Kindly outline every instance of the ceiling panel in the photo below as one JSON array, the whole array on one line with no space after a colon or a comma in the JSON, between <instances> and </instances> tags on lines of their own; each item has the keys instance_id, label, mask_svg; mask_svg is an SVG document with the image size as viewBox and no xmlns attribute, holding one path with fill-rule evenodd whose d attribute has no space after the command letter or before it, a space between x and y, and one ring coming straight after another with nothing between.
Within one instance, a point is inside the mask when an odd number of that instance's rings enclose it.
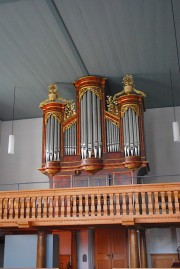
<instances>
[{"instance_id":1,"label":"ceiling panel","mask_svg":"<svg viewBox=\"0 0 180 269\"><path fill-rule=\"evenodd\" d=\"M176 50L176 43L171 4L171 0L90 0L18 0L10 0L6 1L0 0L0 120L12 120L13 89L16 87L15 119L41 117L41 112L37 105L47 97L47 88L50 83L57 82L61 95L65 98L75 100L75 90L71 82L85 75L95 75L107 77L107 88L108 94L113 94L118 91L122 90L122 79L125 74L132 74L137 88L147 93L146 104L147 108L163 107L172 105L169 70L171 68L173 83L173 87L176 105L180 105L180 76L178 68L177 54L180 50L180 0L173 0L174 13L178 50Z\"/></svg>"}]
</instances>

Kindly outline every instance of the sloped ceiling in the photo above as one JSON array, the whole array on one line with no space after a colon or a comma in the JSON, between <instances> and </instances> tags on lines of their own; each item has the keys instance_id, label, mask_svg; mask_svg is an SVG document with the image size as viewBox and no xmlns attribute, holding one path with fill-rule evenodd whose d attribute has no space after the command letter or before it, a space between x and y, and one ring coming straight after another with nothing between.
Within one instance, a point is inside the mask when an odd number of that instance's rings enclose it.
<instances>
[{"instance_id":1,"label":"sloped ceiling","mask_svg":"<svg viewBox=\"0 0 180 269\"><path fill-rule=\"evenodd\" d=\"M175 0L16 0L0 0L0 120L12 120L13 91L16 86L15 119L41 117L41 111L38 106L40 102L47 98L47 88L50 83L56 82L63 98L75 100L75 91L72 82L83 76L90 75L108 77L106 90L109 95L122 90L122 79L125 74L133 74L136 87L147 94L146 102L146 108L151 108L172 106L172 98L170 78L171 69L175 105L180 105L180 76L178 62L178 53L180 53L180 0ZM172 8L174 12L174 23Z\"/></svg>"}]
</instances>

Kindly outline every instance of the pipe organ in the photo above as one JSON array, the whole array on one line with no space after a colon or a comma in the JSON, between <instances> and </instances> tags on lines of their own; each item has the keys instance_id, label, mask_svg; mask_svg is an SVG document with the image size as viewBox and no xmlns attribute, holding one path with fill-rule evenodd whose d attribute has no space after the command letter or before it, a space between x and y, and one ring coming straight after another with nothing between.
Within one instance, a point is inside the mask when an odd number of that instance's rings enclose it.
<instances>
[{"instance_id":1,"label":"pipe organ","mask_svg":"<svg viewBox=\"0 0 180 269\"><path fill-rule=\"evenodd\" d=\"M145 158L143 120L143 115L144 107L143 98L145 94L134 87L133 76L127 75L123 78L124 89L113 96L107 96L105 101L105 87L106 79L94 76L89 76L81 78L74 82L76 93L76 112L75 105L72 100L68 101L60 97L57 88L56 84L51 84L48 89L48 99L41 103L40 107L43 111L43 131L42 154L42 167L38 170L50 176L71 175L77 175L89 173L94 174L102 174L106 171L124 171L128 169L132 171L143 168L148 169L148 163Z\"/></svg>"}]
</instances>

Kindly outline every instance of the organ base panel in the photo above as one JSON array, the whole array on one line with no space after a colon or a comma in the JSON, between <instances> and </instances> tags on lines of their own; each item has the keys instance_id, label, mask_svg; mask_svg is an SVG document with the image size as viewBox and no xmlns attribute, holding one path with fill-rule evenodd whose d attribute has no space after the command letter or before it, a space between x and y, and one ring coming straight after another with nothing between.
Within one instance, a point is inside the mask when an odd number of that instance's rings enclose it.
<instances>
[{"instance_id":1,"label":"organ base panel","mask_svg":"<svg viewBox=\"0 0 180 269\"><path fill-rule=\"evenodd\" d=\"M77 184L78 180L82 179L83 184L95 185L102 184L103 180L105 185L110 184L131 184L134 179L134 175L142 175L147 173L149 167L145 157L144 136L143 120L144 104L143 99L146 94L134 88L134 82L131 75L126 75L123 80L124 89L113 96L109 96L105 97L105 87L106 79L94 76L90 76L81 78L74 83L76 91L76 109L72 100L68 101L60 97L55 83L50 85L48 91L48 98L39 105L43 112L43 131L42 154L42 167L38 170L57 181L56 185L60 186L59 181L64 179L72 186Z\"/></svg>"}]
</instances>

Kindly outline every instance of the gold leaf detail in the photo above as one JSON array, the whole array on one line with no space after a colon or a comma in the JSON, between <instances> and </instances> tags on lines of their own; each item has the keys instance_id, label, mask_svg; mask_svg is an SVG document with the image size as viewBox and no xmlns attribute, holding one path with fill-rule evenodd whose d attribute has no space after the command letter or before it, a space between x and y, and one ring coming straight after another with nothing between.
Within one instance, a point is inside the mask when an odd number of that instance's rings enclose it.
<instances>
[{"instance_id":1,"label":"gold leaf detail","mask_svg":"<svg viewBox=\"0 0 180 269\"><path fill-rule=\"evenodd\" d=\"M75 107L75 103L73 103L73 100L69 100L65 106L64 115L64 120L66 120L70 118L77 113L75 113L74 105Z\"/></svg>"},{"instance_id":2,"label":"gold leaf detail","mask_svg":"<svg viewBox=\"0 0 180 269\"><path fill-rule=\"evenodd\" d=\"M45 115L45 124L46 126L49 119L51 115L52 116L60 123L62 122L62 117L61 112L53 111L49 111L51 112L47 112Z\"/></svg>"},{"instance_id":3,"label":"gold leaf detail","mask_svg":"<svg viewBox=\"0 0 180 269\"><path fill-rule=\"evenodd\" d=\"M82 87L80 91L79 98L79 100L81 100L83 96L88 90L92 92L97 96L98 96L101 101L102 99L102 97L101 88L96 86L85 86L87 87Z\"/></svg>"},{"instance_id":4,"label":"gold leaf detail","mask_svg":"<svg viewBox=\"0 0 180 269\"><path fill-rule=\"evenodd\" d=\"M106 99L108 112L116 116L118 116L119 112L118 114L118 104L116 100L111 96L107 96L107 101Z\"/></svg>"},{"instance_id":5,"label":"gold leaf detail","mask_svg":"<svg viewBox=\"0 0 180 269\"><path fill-rule=\"evenodd\" d=\"M74 124L77 122L77 118L76 118L68 124L63 128L63 132L64 132L68 129Z\"/></svg>"},{"instance_id":6,"label":"gold leaf detail","mask_svg":"<svg viewBox=\"0 0 180 269\"><path fill-rule=\"evenodd\" d=\"M139 106L136 104L126 104L122 106L121 109L121 118L124 117L125 114L128 109L129 108L130 108L134 111L137 116L139 116Z\"/></svg>"}]
</instances>

